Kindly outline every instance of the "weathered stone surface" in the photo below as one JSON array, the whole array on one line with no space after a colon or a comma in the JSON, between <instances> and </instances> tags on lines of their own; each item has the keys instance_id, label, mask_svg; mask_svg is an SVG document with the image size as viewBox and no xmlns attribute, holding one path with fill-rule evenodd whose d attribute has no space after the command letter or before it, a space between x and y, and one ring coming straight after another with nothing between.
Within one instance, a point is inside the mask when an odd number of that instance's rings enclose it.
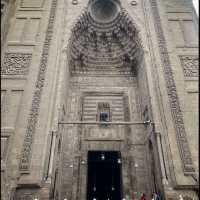
<instances>
[{"instance_id":1,"label":"weathered stone surface","mask_svg":"<svg viewBox=\"0 0 200 200\"><path fill-rule=\"evenodd\" d=\"M139 199L142 192L150 198L153 191L160 192L164 199L197 199L198 171L198 108L198 58L197 19L192 8L192 1L180 0L155 0L145 1L113 0L92 0L86 1L76 0L20 0L15 2L11 0L1 2L2 24L2 68L1 73L2 77L1 110L2 121L1 136L2 152L1 157L2 199L57 199L83 200L87 199L87 151L120 151L122 158L122 178L124 199ZM106 114L108 122L140 122L132 125L66 124L59 124L59 122L99 122L101 118L101 113Z\"/></svg>"}]
</instances>

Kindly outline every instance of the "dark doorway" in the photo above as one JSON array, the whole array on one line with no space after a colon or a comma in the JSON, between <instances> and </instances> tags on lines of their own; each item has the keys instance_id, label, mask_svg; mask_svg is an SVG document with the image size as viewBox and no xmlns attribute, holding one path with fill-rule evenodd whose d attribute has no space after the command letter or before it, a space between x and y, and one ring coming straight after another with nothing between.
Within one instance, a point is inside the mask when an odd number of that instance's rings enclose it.
<instances>
[{"instance_id":1,"label":"dark doorway","mask_svg":"<svg viewBox=\"0 0 200 200\"><path fill-rule=\"evenodd\" d=\"M121 200L122 198L122 192L121 159L121 153L116 151L89 151L88 154L88 169L87 196L87 200Z\"/></svg>"}]
</instances>

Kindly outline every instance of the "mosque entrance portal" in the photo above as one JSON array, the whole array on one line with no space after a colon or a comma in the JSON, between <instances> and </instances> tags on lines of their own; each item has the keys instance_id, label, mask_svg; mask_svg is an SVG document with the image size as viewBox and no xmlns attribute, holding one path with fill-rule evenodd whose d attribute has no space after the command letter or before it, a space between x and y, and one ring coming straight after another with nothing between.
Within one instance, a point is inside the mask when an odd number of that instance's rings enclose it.
<instances>
[{"instance_id":1,"label":"mosque entrance portal","mask_svg":"<svg viewBox=\"0 0 200 200\"><path fill-rule=\"evenodd\" d=\"M121 173L122 175L121 168L121 153L117 151L89 151L88 154L88 169L87 190L87 200L121 200L122 198L122 178Z\"/></svg>"}]
</instances>

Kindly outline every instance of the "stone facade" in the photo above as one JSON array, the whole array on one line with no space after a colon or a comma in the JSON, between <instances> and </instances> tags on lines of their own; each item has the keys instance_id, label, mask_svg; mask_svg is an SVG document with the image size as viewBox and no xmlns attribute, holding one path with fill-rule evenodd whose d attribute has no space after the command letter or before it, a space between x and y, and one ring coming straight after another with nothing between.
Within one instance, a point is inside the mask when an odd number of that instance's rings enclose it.
<instances>
[{"instance_id":1,"label":"stone facade","mask_svg":"<svg viewBox=\"0 0 200 200\"><path fill-rule=\"evenodd\" d=\"M122 179L123 196L126 200L139 199L141 193L145 193L149 199L154 191L160 192L164 199L198 199L198 88L198 20L191 1L181 0L144 0L140 1L118 0L3 0L1 4L2 28L1 113L2 120L1 125L1 194L2 200L19 200L26 199L83 200L87 199L87 175L88 163L87 159L88 151L117 151L121 153ZM107 119L110 124L99 124L101 113L107 113Z\"/></svg>"}]
</instances>

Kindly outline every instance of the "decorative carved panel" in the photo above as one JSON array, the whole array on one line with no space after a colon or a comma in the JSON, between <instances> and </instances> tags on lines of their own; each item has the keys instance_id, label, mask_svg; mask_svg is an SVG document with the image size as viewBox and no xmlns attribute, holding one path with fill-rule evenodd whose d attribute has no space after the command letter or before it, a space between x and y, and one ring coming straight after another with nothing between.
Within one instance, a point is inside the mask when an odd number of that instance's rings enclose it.
<instances>
[{"instance_id":1,"label":"decorative carved panel","mask_svg":"<svg viewBox=\"0 0 200 200\"><path fill-rule=\"evenodd\" d=\"M129 16L124 9L118 9L117 4L115 9L109 7L111 15L109 19L105 19L106 13L102 16L103 15L97 13L104 13L104 9L98 8L101 12L94 10L97 9L92 7L93 3L80 17L72 30L72 36L69 44L69 65L71 69L71 73L74 75L78 75L83 74L99 76L100 75L109 76L130 75L132 76L136 74L136 63L141 61L143 53L140 40L138 36L138 32L135 25L133 21ZM113 5L115 4L113 1ZM102 20L101 22L98 20Z\"/></svg>"},{"instance_id":2,"label":"decorative carved panel","mask_svg":"<svg viewBox=\"0 0 200 200\"><path fill-rule=\"evenodd\" d=\"M36 38L38 31L40 22L40 18L34 17L36 18L31 18L33 17L29 18L29 20L27 26L25 28L23 40L23 42L29 42L33 43L36 42Z\"/></svg>"},{"instance_id":3,"label":"decorative carved panel","mask_svg":"<svg viewBox=\"0 0 200 200\"><path fill-rule=\"evenodd\" d=\"M178 147L180 154L184 174L192 174L195 172L192 159L191 153L190 151L186 133L183 119L183 115L181 110L178 96L174 79L172 69L168 52L167 47L166 41L163 30L160 16L157 3L157 0L150 0L153 16L155 29L158 40L158 44L160 52L161 57L161 61L163 65L164 69L164 74L167 87L168 96L171 109L171 112L174 123L174 126L176 133Z\"/></svg>"},{"instance_id":4,"label":"decorative carved panel","mask_svg":"<svg viewBox=\"0 0 200 200\"><path fill-rule=\"evenodd\" d=\"M35 1L31 0L21 0L20 5L21 8L39 8L43 7L44 3L45 0L33 0Z\"/></svg>"},{"instance_id":5,"label":"decorative carved panel","mask_svg":"<svg viewBox=\"0 0 200 200\"><path fill-rule=\"evenodd\" d=\"M176 45L176 47L184 46L185 43L183 35L183 31L180 23L179 20L169 20L170 30L172 33L172 35Z\"/></svg>"},{"instance_id":6,"label":"decorative carved panel","mask_svg":"<svg viewBox=\"0 0 200 200\"><path fill-rule=\"evenodd\" d=\"M193 6L192 1L182 0L165 0L164 2L166 6L167 11L170 12L178 13L191 12Z\"/></svg>"},{"instance_id":7,"label":"decorative carved panel","mask_svg":"<svg viewBox=\"0 0 200 200\"><path fill-rule=\"evenodd\" d=\"M27 53L26 54L22 53L6 53L4 58L2 67L1 72L2 75L27 75L29 70L30 63L31 61L32 55Z\"/></svg>"},{"instance_id":8,"label":"decorative carved panel","mask_svg":"<svg viewBox=\"0 0 200 200\"><path fill-rule=\"evenodd\" d=\"M21 98L22 98L23 90L17 89L19 90L11 90L4 92L6 91L2 91L3 94L1 95L2 99L2 108L1 112L2 116L1 121L1 125L3 128L8 127L12 128L14 129L18 115L18 112L20 108Z\"/></svg>"},{"instance_id":9,"label":"decorative carved panel","mask_svg":"<svg viewBox=\"0 0 200 200\"><path fill-rule=\"evenodd\" d=\"M178 57L180 57L180 59L183 69L185 78L186 77L198 77L199 73L199 63L198 56L192 55L183 55Z\"/></svg>"},{"instance_id":10,"label":"decorative carved panel","mask_svg":"<svg viewBox=\"0 0 200 200\"><path fill-rule=\"evenodd\" d=\"M31 17L27 17L25 14L25 16L17 17L14 21L8 36L8 45L13 45L17 44L26 45L35 45L35 43L37 39L37 35L39 28L40 20L40 16Z\"/></svg>"},{"instance_id":11,"label":"decorative carved panel","mask_svg":"<svg viewBox=\"0 0 200 200\"><path fill-rule=\"evenodd\" d=\"M20 171L23 172L29 172L30 166L31 156L32 146L34 135L39 113L41 97L42 95L44 85L48 59L49 53L50 43L52 39L53 32L53 28L55 17L57 4L57 0L52 0L48 25L47 29L44 43L43 47L42 56L40 62L39 70L34 92L32 102L32 104L29 116L27 128L24 141L21 160L20 165Z\"/></svg>"},{"instance_id":12,"label":"decorative carved panel","mask_svg":"<svg viewBox=\"0 0 200 200\"><path fill-rule=\"evenodd\" d=\"M125 108L124 103L125 105L123 94L111 93L91 93L93 92L85 94L85 95L83 99L83 108L82 117L83 121L99 121L99 111L106 112L108 112L109 117L109 121L124 121L125 119ZM95 125L90 125L92 126L87 125L86 127L83 127L83 131L85 138L85 140L100 140L108 141L111 140L124 140L124 127L119 125L118 126L106 125L99 125L101 126Z\"/></svg>"},{"instance_id":13,"label":"decorative carved panel","mask_svg":"<svg viewBox=\"0 0 200 200\"><path fill-rule=\"evenodd\" d=\"M17 43L21 42L22 38L23 40L23 35L25 27L27 21L27 17L19 17L21 18L16 18L12 24L11 29L9 32L8 37L8 42L19 42Z\"/></svg>"},{"instance_id":14,"label":"decorative carved panel","mask_svg":"<svg viewBox=\"0 0 200 200\"><path fill-rule=\"evenodd\" d=\"M92 93L87 95L83 98L83 110L82 119L85 121L96 121L98 113L98 104L103 104L101 103L107 102L110 106L109 108L110 120L115 121L124 121L124 114L125 116L124 109L124 103L123 94L118 94L118 95L113 93L109 94L94 93L93 95Z\"/></svg>"},{"instance_id":15,"label":"decorative carved panel","mask_svg":"<svg viewBox=\"0 0 200 200\"><path fill-rule=\"evenodd\" d=\"M193 20L187 20L185 19L181 21L181 23L183 31L185 42L188 46L197 46L198 44L198 31L199 30L195 29L195 25Z\"/></svg>"},{"instance_id":16,"label":"decorative carved panel","mask_svg":"<svg viewBox=\"0 0 200 200\"><path fill-rule=\"evenodd\" d=\"M180 16L182 15L178 16L180 17L174 16L169 19L170 31L172 32L175 44L176 44L176 47L197 47L198 42L198 38L197 31L195 28L195 25L192 19L191 18L190 20L191 16Z\"/></svg>"}]
</instances>

